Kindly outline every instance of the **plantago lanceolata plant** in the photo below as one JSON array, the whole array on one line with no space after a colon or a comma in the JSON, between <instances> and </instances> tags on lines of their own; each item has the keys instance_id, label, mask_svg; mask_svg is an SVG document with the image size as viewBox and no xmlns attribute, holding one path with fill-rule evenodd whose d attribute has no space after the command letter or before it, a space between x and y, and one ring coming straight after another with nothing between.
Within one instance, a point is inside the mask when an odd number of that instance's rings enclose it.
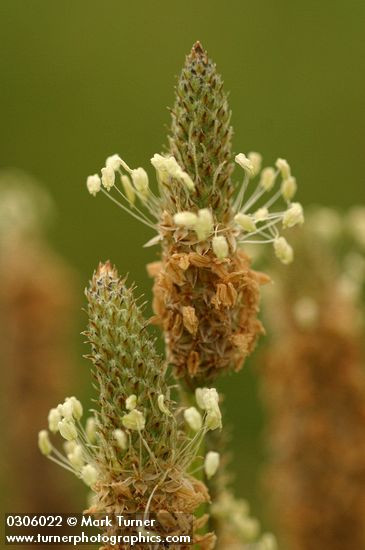
<instances>
[{"instance_id":1,"label":"plantago lanceolata plant","mask_svg":"<svg viewBox=\"0 0 365 550\"><path fill-rule=\"evenodd\" d=\"M156 232L146 246L161 245L161 261L148 265L149 274L154 277L154 322L162 327L166 345L167 363L158 356L132 292L110 264L101 265L95 274L87 294L89 305L89 327L87 333L92 349L90 357L98 392L97 409L84 428L80 423L81 408L77 399L69 398L50 413L50 430L59 432L68 441L65 456L53 447L46 431L40 433L41 452L72 470L90 486L97 496L92 511L144 512L168 512L171 516L165 527L169 532L182 530L175 513L193 514L199 505L210 501L206 486L192 474L191 467L200 453L206 456L198 467L204 470L206 480L210 480L220 468L220 456L209 443L204 454L204 436L222 426L218 392L206 386L220 373L239 370L264 330L258 318L260 286L269 280L267 276L252 270L245 246L253 243L272 244L277 257L286 265L293 260L293 250L279 230L304 223L301 204L293 201L297 184L285 159L278 159L273 167L263 167L260 153L232 154L231 114L222 80L200 43L196 43L187 58L176 88L176 97L166 151L150 158L156 177L156 191L150 187L148 175L142 167L132 168L117 154L108 157L100 173L87 177L87 188L94 197L100 191L124 210ZM242 529L234 541L223 540L221 547L263 550L274 550L275 540L266 535L257 541L256 523L224 487L215 501L215 521L225 522L233 509L236 520L232 528ZM176 377L185 379L185 404L180 406L173 401L166 374L168 364L172 364ZM194 540L203 548L214 548L214 533L197 534L208 518L194 519ZM239 167L243 180L238 184L232 179L235 162Z\"/></svg>"},{"instance_id":2,"label":"plantago lanceolata plant","mask_svg":"<svg viewBox=\"0 0 365 550\"><path fill-rule=\"evenodd\" d=\"M179 409L172 400L166 379L164 363L155 351L154 344L146 329L146 323L133 295L133 289L127 287L110 263L99 266L87 291L89 323L86 335L91 346L90 360L93 366L93 375L98 393L96 410L83 427L81 421L83 410L81 404L75 397L66 398L65 402L49 412L49 430L62 436L66 441L64 455L54 447L46 430L40 432L39 446L43 454L71 471L93 489L96 495L90 512L127 513L165 513L160 520L170 534L181 531L181 514L191 516L200 504L209 501L208 492L204 484L189 473L190 467L195 460L204 437L208 431L222 428L217 392L213 389L201 388L196 391L197 408ZM200 543L202 548L210 548L214 543L214 534L195 535L195 541ZM194 522L194 530L205 524L206 516ZM204 463L211 462L209 456Z\"/></svg>"},{"instance_id":3,"label":"plantago lanceolata plant","mask_svg":"<svg viewBox=\"0 0 365 550\"><path fill-rule=\"evenodd\" d=\"M365 489L365 392L364 357L361 342L362 330L359 304L365 276L365 261L349 238L353 228L353 211L344 224L336 213L327 209L314 211L305 230L300 230L296 238L296 245L299 251L298 260L292 268L276 275L281 282L273 287L267 302L268 325L275 339L267 349L263 373L263 394L270 414L268 435L271 463L267 472L268 486L274 506L273 510L281 528L282 537L292 550L321 550L325 548L346 550L365 547L365 531L363 519L365 511L364 493ZM340 241L346 241L346 246L342 248ZM341 261L341 248L345 252Z\"/></svg>"}]
</instances>

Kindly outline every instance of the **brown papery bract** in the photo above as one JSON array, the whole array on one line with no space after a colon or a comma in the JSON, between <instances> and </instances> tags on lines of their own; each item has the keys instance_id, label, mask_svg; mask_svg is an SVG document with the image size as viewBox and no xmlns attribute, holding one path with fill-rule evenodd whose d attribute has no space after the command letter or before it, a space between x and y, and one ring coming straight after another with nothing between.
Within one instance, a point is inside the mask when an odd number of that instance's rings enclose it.
<instances>
[{"instance_id":1,"label":"brown papery bract","mask_svg":"<svg viewBox=\"0 0 365 550\"><path fill-rule=\"evenodd\" d=\"M245 359L254 349L258 336L264 332L261 322L257 319L260 295L260 285L269 280L266 276L251 269L250 260L243 251L237 250L228 258L220 261L210 250L199 253L196 249L171 240L164 250L162 261L149 265L149 273L155 277L153 306L156 314L154 321L162 326L166 340L169 362L174 366L176 377L184 377L189 385L198 385L230 370L238 371L242 366Z\"/></svg>"}]
</instances>

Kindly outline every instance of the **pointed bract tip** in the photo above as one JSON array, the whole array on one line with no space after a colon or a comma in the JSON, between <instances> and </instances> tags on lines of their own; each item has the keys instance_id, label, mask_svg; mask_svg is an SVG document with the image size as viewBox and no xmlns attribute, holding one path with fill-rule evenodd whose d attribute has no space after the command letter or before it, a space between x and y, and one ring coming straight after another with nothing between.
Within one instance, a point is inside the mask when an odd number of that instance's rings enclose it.
<instances>
[{"instance_id":1,"label":"pointed bract tip","mask_svg":"<svg viewBox=\"0 0 365 550\"><path fill-rule=\"evenodd\" d=\"M197 54L201 54L205 53L205 51L200 41L199 40L195 42L191 50Z\"/></svg>"},{"instance_id":2,"label":"pointed bract tip","mask_svg":"<svg viewBox=\"0 0 365 550\"><path fill-rule=\"evenodd\" d=\"M203 47L200 41L196 41L193 46L190 55L190 57L194 58L198 58L202 59L202 58L206 59L208 55L206 50Z\"/></svg>"},{"instance_id":3,"label":"pointed bract tip","mask_svg":"<svg viewBox=\"0 0 365 550\"><path fill-rule=\"evenodd\" d=\"M107 260L105 263L101 262L100 262L98 266L95 274L98 278L103 277L110 276L108 277L117 278L118 276L118 272L116 268L110 261L111 260Z\"/></svg>"}]
</instances>

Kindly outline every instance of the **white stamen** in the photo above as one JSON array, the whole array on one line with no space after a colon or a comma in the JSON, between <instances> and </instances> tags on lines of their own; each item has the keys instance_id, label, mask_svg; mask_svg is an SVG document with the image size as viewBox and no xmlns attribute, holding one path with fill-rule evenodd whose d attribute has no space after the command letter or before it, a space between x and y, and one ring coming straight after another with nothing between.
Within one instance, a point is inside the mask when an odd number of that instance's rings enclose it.
<instances>
[{"instance_id":1,"label":"white stamen","mask_svg":"<svg viewBox=\"0 0 365 550\"><path fill-rule=\"evenodd\" d=\"M79 470L84 466L85 462L81 445L76 445L73 451L67 455L68 460L75 469Z\"/></svg>"},{"instance_id":2,"label":"white stamen","mask_svg":"<svg viewBox=\"0 0 365 550\"><path fill-rule=\"evenodd\" d=\"M123 430L119 429L116 429L114 432L114 436L118 446L123 450L126 450L128 446L128 439L126 434Z\"/></svg>"},{"instance_id":3,"label":"white stamen","mask_svg":"<svg viewBox=\"0 0 365 550\"><path fill-rule=\"evenodd\" d=\"M297 188L296 179L293 177L289 177L283 181L281 187L281 192L283 197L286 201L290 201L294 196L297 190Z\"/></svg>"},{"instance_id":4,"label":"white stamen","mask_svg":"<svg viewBox=\"0 0 365 550\"><path fill-rule=\"evenodd\" d=\"M140 167L133 170L132 169L131 175L132 181L137 192L141 194L143 198L147 197L149 193L149 183L148 176L146 172L143 168Z\"/></svg>"},{"instance_id":5,"label":"white stamen","mask_svg":"<svg viewBox=\"0 0 365 550\"><path fill-rule=\"evenodd\" d=\"M212 240L212 245L213 251L217 258L221 260L227 257L229 253L229 248L228 243L225 237L223 236L215 236Z\"/></svg>"},{"instance_id":6,"label":"white stamen","mask_svg":"<svg viewBox=\"0 0 365 550\"><path fill-rule=\"evenodd\" d=\"M84 481L86 485L91 486L95 485L96 482L98 478L98 473L95 467L94 467L90 464L88 464L82 468L81 473L81 477L83 481Z\"/></svg>"},{"instance_id":7,"label":"white stamen","mask_svg":"<svg viewBox=\"0 0 365 550\"><path fill-rule=\"evenodd\" d=\"M235 162L248 173L249 176L252 177L254 176L254 167L252 161L248 158L242 153L241 153L235 156Z\"/></svg>"},{"instance_id":8,"label":"white stamen","mask_svg":"<svg viewBox=\"0 0 365 550\"><path fill-rule=\"evenodd\" d=\"M280 261L284 264L288 264L292 262L293 260L293 250L284 237L277 237L274 241L274 250L276 255Z\"/></svg>"},{"instance_id":9,"label":"white stamen","mask_svg":"<svg viewBox=\"0 0 365 550\"><path fill-rule=\"evenodd\" d=\"M41 430L38 435L38 446L41 452L44 456L48 456L52 451L52 445L49 439L49 436L47 430Z\"/></svg>"},{"instance_id":10,"label":"white stamen","mask_svg":"<svg viewBox=\"0 0 365 550\"><path fill-rule=\"evenodd\" d=\"M122 163L122 160L117 153L113 155L109 156L106 160L105 166L109 168L109 167L113 169L114 172L118 171Z\"/></svg>"},{"instance_id":11,"label":"white stamen","mask_svg":"<svg viewBox=\"0 0 365 550\"><path fill-rule=\"evenodd\" d=\"M59 408L53 408L49 411L48 418L48 422L49 430L53 433L54 433L58 432L58 425L60 421L61 423L62 417L58 409Z\"/></svg>"},{"instance_id":12,"label":"white stamen","mask_svg":"<svg viewBox=\"0 0 365 550\"><path fill-rule=\"evenodd\" d=\"M194 228L195 231L199 240L203 241L207 239L213 230L213 218L211 213L209 209L201 209L198 213L198 218Z\"/></svg>"},{"instance_id":13,"label":"white stamen","mask_svg":"<svg viewBox=\"0 0 365 550\"><path fill-rule=\"evenodd\" d=\"M190 428L194 431L199 431L202 427L202 417L199 411L194 407L190 407L184 411L184 416L185 420Z\"/></svg>"},{"instance_id":14,"label":"white stamen","mask_svg":"<svg viewBox=\"0 0 365 550\"><path fill-rule=\"evenodd\" d=\"M98 174L93 174L95 175L88 176L86 184L88 189L89 193L95 197L98 192L100 191L101 187L101 182L100 178Z\"/></svg>"},{"instance_id":15,"label":"white stamen","mask_svg":"<svg viewBox=\"0 0 365 550\"><path fill-rule=\"evenodd\" d=\"M267 167L262 170L259 185L267 191L267 192L271 190L275 184L276 174L275 170L271 167Z\"/></svg>"},{"instance_id":16,"label":"white stamen","mask_svg":"<svg viewBox=\"0 0 365 550\"><path fill-rule=\"evenodd\" d=\"M300 203L292 203L288 210L284 213L283 218L283 228L290 228L296 225L300 225L304 223L303 209Z\"/></svg>"},{"instance_id":17,"label":"white stamen","mask_svg":"<svg viewBox=\"0 0 365 550\"><path fill-rule=\"evenodd\" d=\"M133 410L122 417L122 423L125 428L132 430L140 431L144 429L146 420L145 419L144 415L139 411L135 409L133 409Z\"/></svg>"},{"instance_id":18,"label":"white stamen","mask_svg":"<svg viewBox=\"0 0 365 550\"><path fill-rule=\"evenodd\" d=\"M133 394L127 398L125 403L126 409L131 411L132 410L136 408L137 404L137 396Z\"/></svg>"},{"instance_id":19,"label":"white stamen","mask_svg":"<svg viewBox=\"0 0 365 550\"><path fill-rule=\"evenodd\" d=\"M76 427L73 421L72 421L65 418L60 422L59 423L58 428L62 437L68 441L71 441L77 439L78 435Z\"/></svg>"},{"instance_id":20,"label":"white stamen","mask_svg":"<svg viewBox=\"0 0 365 550\"><path fill-rule=\"evenodd\" d=\"M283 179L288 179L291 175L291 171L290 167L288 163L285 159L279 158L278 158L275 164L277 168L280 172Z\"/></svg>"},{"instance_id":21,"label":"white stamen","mask_svg":"<svg viewBox=\"0 0 365 550\"><path fill-rule=\"evenodd\" d=\"M265 207L261 207L263 208L259 208L254 214L254 220L257 222L266 221L269 215L269 210Z\"/></svg>"},{"instance_id":22,"label":"white stamen","mask_svg":"<svg viewBox=\"0 0 365 550\"><path fill-rule=\"evenodd\" d=\"M151 163L154 167L158 173L163 183L168 183L168 179L169 177L181 180L186 186L191 192L195 189L195 185L188 173L183 170L179 165L176 160L173 156L169 156L165 157L156 153L151 159Z\"/></svg>"},{"instance_id":23,"label":"white stamen","mask_svg":"<svg viewBox=\"0 0 365 550\"><path fill-rule=\"evenodd\" d=\"M248 158L251 163L253 170L253 177L254 177L260 172L262 163L262 156L260 153L256 152L249 152L248 154Z\"/></svg>"},{"instance_id":24,"label":"white stamen","mask_svg":"<svg viewBox=\"0 0 365 550\"><path fill-rule=\"evenodd\" d=\"M219 467L220 461L220 456L218 452L210 451L206 455L204 463L204 468L207 478L210 479L214 476L217 471Z\"/></svg>"},{"instance_id":25,"label":"white stamen","mask_svg":"<svg viewBox=\"0 0 365 550\"><path fill-rule=\"evenodd\" d=\"M252 232L256 231L256 226L251 216L242 213L238 213L234 218L234 219L239 226L243 229L248 232Z\"/></svg>"},{"instance_id":26,"label":"white stamen","mask_svg":"<svg viewBox=\"0 0 365 550\"><path fill-rule=\"evenodd\" d=\"M178 213L174 215L174 221L176 225L186 227L194 227L196 224L198 220L198 216L195 214L191 212L187 211L183 211Z\"/></svg>"},{"instance_id":27,"label":"white stamen","mask_svg":"<svg viewBox=\"0 0 365 550\"><path fill-rule=\"evenodd\" d=\"M114 186L115 180L115 173L112 167L108 166L109 167L103 167L101 170L102 176L101 180L103 185L107 191L111 191L109 190Z\"/></svg>"},{"instance_id":28,"label":"white stamen","mask_svg":"<svg viewBox=\"0 0 365 550\"><path fill-rule=\"evenodd\" d=\"M197 388L195 394L196 400L198 405L201 409L205 410L207 414L206 419L206 425L209 430L214 430L222 427L221 413L219 407L219 396L217 390L214 388Z\"/></svg>"}]
</instances>

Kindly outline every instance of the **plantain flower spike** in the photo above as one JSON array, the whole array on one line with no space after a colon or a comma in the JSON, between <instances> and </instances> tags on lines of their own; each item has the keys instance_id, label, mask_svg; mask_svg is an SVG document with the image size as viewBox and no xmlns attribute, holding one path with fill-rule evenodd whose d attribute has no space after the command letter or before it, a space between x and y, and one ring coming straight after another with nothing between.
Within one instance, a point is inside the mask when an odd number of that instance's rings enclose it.
<instances>
[{"instance_id":1,"label":"plantain flower spike","mask_svg":"<svg viewBox=\"0 0 365 550\"><path fill-rule=\"evenodd\" d=\"M74 397L66 399L64 404L52 410L49 416L52 429L56 419L61 418L57 427L66 442L64 457L50 442L48 432L42 429L39 436L39 448L45 456L71 471L88 486L95 494L89 513L129 514L156 513L165 534L187 531L179 523L182 514L192 520L194 543L203 550L214 548L215 534L207 532L199 534L209 516L195 518L194 513L201 504L211 501L205 484L188 473L198 457L199 450L207 433L222 426L217 394L214 388L204 390L204 404L206 412L203 417L197 412L200 422L194 421L194 432L186 424L185 418L190 416L183 407L177 408L170 397L170 390L166 378L166 367L155 350L154 343L146 329L147 323L133 295L133 288L128 288L110 263L100 264L87 290L89 325L85 334L91 347L89 358L92 364L92 373L98 394L95 415L87 419L85 428L81 425L82 404ZM162 509L165 515L159 516ZM182 550L188 546L179 546Z\"/></svg>"},{"instance_id":2,"label":"plantain flower spike","mask_svg":"<svg viewBox=\"0 0 365 550\"><path fill-rule=\"evenodd\" d=\"M222 79L203 47L197 42L187 57L176 87L176 100L171 112L171 124L166 153L152 156L151 163L156 172L157 194L149 187L146 173L132 169L120 157L113 155L103 167L101 192L119 204L121 208L158 233L147 245L161 244L161 261L150 265L149 272L154 279L154 321L164 330L169 362L173 365L176 377L183 378L192 389L226 371L238 371L254 348L263 328L258 318L260 286L269 280L266 276L251 270L251 261L245 251L245 245L251 243L271 244L278 258L286 264L294 259L289 245L277 252L280 237L279 225L284 229L303 222L300 203L291 204L296 191L296 183L287 160L279 159L274 167L262 167L262 156L256 152L232 154L231 112ZM134 196L140 200L140 207L132 204L131 191L124 188L126 174L132 178ZM237 164L242 183L235 182L233 172ZM110 174L110 169L122 178L121 188ZM89 191L95 196L97 187L88 181ZM279 200L282 204L280 209L274 208Z\"/></svg>"},{"instance_id":3,"label":"plantain flower spike","mask_svg":"<svg viewBox=\"0 0 365 550\"><path fill-rule=\"evenodd\" d=\"M298 228L294 241L297 252L297 262L288 269L272 267L280 284L273 285L264 300L264 310L272 338L264 357L261 380L264 400L269 420L267 433L269 456L266 472L267 488L283 547L295 550L307 548L313 550L346 550L365 547L365 525L363 520L365 512L365 383L363 343L363 313L362 300L365 278L365 261L354 235L348 235L348 215L327 209L317 209L308 214L309 222L304 228Z\"/></svg>"}]
</instances>

